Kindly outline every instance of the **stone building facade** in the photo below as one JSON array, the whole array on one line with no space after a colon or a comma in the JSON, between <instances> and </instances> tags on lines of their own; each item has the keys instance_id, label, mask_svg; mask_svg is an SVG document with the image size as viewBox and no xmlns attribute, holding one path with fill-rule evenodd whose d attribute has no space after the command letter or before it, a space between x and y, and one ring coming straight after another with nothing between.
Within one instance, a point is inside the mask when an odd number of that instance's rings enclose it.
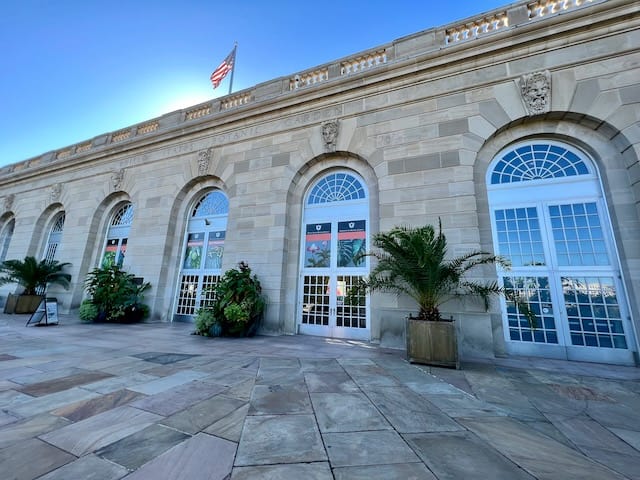
<instances>
[{"instance_id":1,"label":"stone building facade","mask_svg":"<svg viewBox=\"0 0 640 480\"><path fill-rule=\"evenodd\" d=\"M0 258L34 255L72 263L73 288L55 292L63 312L77 309L83 297L83 277L106 258L151 282L153 288L146 297L156 321L191 320L205 287L241 260L248 262L263 284L269 302L261 330L267 334L312 334L379 341L385 345L402 345L403 317L416 308L408 300L379 294L366 299L364 308L346 307L341 298L351 282L370 271L367 262L353 264L353 252L369 246L372 235L395 226L441 222L453 255L477 249L499 253L513 261L509 272L489 269L481 273L525 294L542 317L542 327L532 332L506 304L496 303L488 313L475 303L447 304L445 310L457 319L462 353L467 356L522 354L637 365L640 281L640 4L626 0L524 1L453 24L420 32L368 51L151 120L0 169ZM16 287L4 286L0 293L3 298Z\"/></svg>"}]
</instances>

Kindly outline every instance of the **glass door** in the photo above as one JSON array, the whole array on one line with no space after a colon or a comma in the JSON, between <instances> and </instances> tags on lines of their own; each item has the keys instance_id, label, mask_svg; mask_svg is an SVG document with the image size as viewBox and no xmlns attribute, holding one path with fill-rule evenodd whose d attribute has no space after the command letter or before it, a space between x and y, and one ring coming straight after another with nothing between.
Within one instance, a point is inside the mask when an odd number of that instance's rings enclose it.
<instances>
[{"instance_id":1,"label":"glass door","mask_svg":"<svg viewBox=\"0 0 640 480\"><path fill-rule=\"evenodd\" d=\"M299 328L299 333L342 338L369 339L370 331L368 323L367 304L367 296L359 296L353 299L347 299L348 292L367 272L367 258L359 256L366 251L366 242L367 236L366 219L355 219L342 221L336 220L305 224L303 244L304 249L303 262L301 270L301 306Z\"/></svg>"}]
</instances>

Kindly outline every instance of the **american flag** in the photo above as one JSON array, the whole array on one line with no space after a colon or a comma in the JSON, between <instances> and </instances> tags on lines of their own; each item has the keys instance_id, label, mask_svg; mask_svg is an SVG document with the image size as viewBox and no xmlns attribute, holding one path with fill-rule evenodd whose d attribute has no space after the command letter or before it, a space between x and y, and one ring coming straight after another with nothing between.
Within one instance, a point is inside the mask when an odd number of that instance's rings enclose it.
<instances>
[{"instance_id":1,"label":"american flag","mask_svg":"<svg viewBox=\"0 0 640 480\"><path fill-rule=\"evenodd\" d=\"M213 72L210 78L214 89L218 87L227 74L234 68L236 48L234 48L231 52Z\"/></svg>"}]
</instances>

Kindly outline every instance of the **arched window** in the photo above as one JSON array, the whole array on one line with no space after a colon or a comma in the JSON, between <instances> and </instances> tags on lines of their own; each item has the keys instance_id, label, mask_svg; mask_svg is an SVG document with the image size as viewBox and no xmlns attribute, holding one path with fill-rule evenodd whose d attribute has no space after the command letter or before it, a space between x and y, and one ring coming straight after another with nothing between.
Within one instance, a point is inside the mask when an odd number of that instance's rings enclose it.
<instances>
[{"instance_id":1,"label":"arched window","mask_svg":"<svg viewBox=\"0 0 640 480\"><path fill-rule=\"evenodd\" d=\"M101 262L101 267L108 267L114 264L122 267L126 252L128 239L134 215L134 208L132 203L126 203L117 210L112 217L110 222Z\"/></svg>"},{"instance_id":2,"label":"arched window","mask_svg":"<svg viewBox=\"0 0 640 480\"><path fill-rule=\"evenodd\" d=\"M6 257L13 234L15 225L15 219L11 218L3 227L0 231L0 262L6 260Z\"/></svg>"},{"instance_id":3,"label":"arched window","mask_svg":"<svg viewBox=\"0 0 640 480\"><path fill-rule=\"evenodd\" d=\"M367 195L363 181L354 174L347 171L336 171L323 176L312 185L305 198L305 202L300 261L302 273L301 279L298 322L300 333L326 336L365 339L369 339L370 332L369 325L367 297L363 295L350 303L345 301L348 290L368 273L368 261L359 255L367 250L368 238L369 210Z\"/></svg>"},{"instance_id":4,"label":"arched window","mask_svg":"<svg viewBox=\"0 0 640 480\"><path fill-rule=\"evenodd\" d=\"M191 209L187 225L187 231L183 251L182 268L175 313L177 319L187 319L192 317L201 306L211 299L211 289L220 279L226 234L226 229L229 206L228 200L225 194L217 189L202 195Z\"/></svg>"},{"instance_id":5,"label":"arched window","mask_svg":"<svg viewBox=\"0 0 640 480\"><path fill-rule=\"evenodd\" d=\"M52 261L56 259L56 254L59 248L62 238L62 233L64 228L65 218L65 213L63 212L58 214L50 230L43 258L48 261Z\"/></svg>"},{"instance_id":6,"label":"arched window","mask_svg":"<svg viewBox=\"0 0 640 480\"><path fill-rule=\"evenodd\" d=\"M488 172L487 179L495 252L511 261L511 269L497 272L504 286L526 300L540 321L534 330L512 302L503 302L504 329L508 348L515 353L548 355L580 360L626 363L631 359L629 350L631 330L626 313L626 296L620 278L616 249L596 169L585 153L569 145L553 141L530 141L509 148L499 153Z\"/></svg>"}]
</instances>

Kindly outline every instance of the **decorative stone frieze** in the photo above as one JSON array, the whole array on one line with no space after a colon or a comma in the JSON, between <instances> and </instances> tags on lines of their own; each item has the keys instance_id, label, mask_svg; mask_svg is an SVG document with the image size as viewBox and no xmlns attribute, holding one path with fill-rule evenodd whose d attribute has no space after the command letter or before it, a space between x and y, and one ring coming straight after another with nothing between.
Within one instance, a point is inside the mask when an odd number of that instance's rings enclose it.
<instances>
[{"instance_id":1,"label":"decorative stone frieze","mask_svg":"<svg viewBox=\"0 0 640 480\"><path fill-rule=\"evenodd\" d=\"M335 152L336 150L337 139L339 131L339 124L338 120L333 120L322 123L322 134L324 146L326 152Z\"/></svg>"},{"instance_id":2,"label":"decorative stone frieze","mask_svg":"<svg viewBox=\"0 0 640 480\"><path fill-rule=\"evenodd\" d=\"M198 175L202 176L207 174L208 172L213 149L210 147L205 150L200 151L198 154Z\"/></svg>"},{"instance_id":3,"label":"decorative stone frieze","mask_svg":"<svg viewBox=\"0 0 640 480\"><path fill-rule=\"evenodd\" d=\"M520 86L522 98L529 115L537 115L549 112L551 104L551 75L549 70L542 71L523 75L520 79Z\"/></svg>"},{"instance_id":4,"label":"decorative stone frieze","mask_svg":"<svg viewBox=\"0 0 640 480\"><path fill-rule=\"evenodd\" d=\"M112 191L117 191L121 190L123 180L124 176L124 169L121 169L117 171L112 173L111 177L111 181Z\"/></svg>"}]
</instances>

